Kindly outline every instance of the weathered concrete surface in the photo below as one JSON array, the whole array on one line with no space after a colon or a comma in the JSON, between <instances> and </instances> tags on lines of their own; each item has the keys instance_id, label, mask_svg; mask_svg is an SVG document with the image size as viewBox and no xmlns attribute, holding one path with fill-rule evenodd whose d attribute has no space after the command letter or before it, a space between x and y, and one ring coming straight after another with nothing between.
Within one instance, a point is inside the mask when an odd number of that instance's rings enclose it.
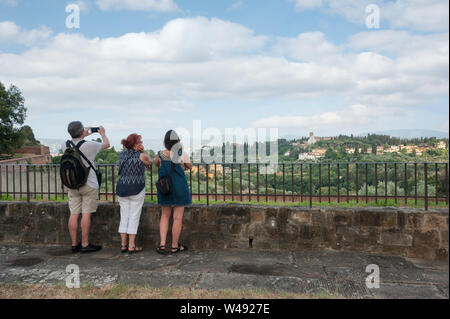
<instances>
[{"instance_id":1,"label":"weathered concrete surface","mask_svg":"<svg viewBox=\"0 0 450 319\"><path fill-rule=\"evenodd\" d=\"M277 207L229 204L208 206L204 205L194 205L186 208L183 225L182 242L195 249L253 248L260 249L283 250L326 249L359 251L382 255L394 255L413 258L448 260L448 230L449 216L448 209L431 210L426 212L418 209L385 207L369 208L331 208ZM71 245L67 226L69 211L66 203L41 202L37 203L15 202L0 202L0 243L9 244L44 244ZM108 203L101 203L93 219L91 234L91 242L109 247L116 247L121 244L118 229L120 219L120 209L118 204ZM146 203L143 208L138 234L138 242L149 247L157 245L159 240L159 221L161 210L156 204Z\"/></svg>"},{"instance_id":2,"label":"weathered concrete surface","mask_svg":"<svg viewBox=\"0 0 450 319\"><path fill-rule=\"evenodd\" d=\"M379 256L353 252L324 250L318 251L309 250L299 251L272 251L249 249L191 250L185 253L173 255L159 255L152 249L147 249L142 253L133 255L123 254L117 249L108 248L96 253L88 254L72 254L67 247L34 247L2 245L0 249L0 284L9 283L21 284L36 283L47 285L61 284L65 286L67 264L79 265L81 285L92 284L98 286L120 282L133 285L147 285L153 287L184 287L214 290L229 288L258 288L273 291L285 291L312 295L325 291L350 298L448 298L448 262L411 259L397 257ZM377 264L380 270L380 288L366 288L366 279L369 274L365 272L368 264Z\"/></svg>"}]
</instances>

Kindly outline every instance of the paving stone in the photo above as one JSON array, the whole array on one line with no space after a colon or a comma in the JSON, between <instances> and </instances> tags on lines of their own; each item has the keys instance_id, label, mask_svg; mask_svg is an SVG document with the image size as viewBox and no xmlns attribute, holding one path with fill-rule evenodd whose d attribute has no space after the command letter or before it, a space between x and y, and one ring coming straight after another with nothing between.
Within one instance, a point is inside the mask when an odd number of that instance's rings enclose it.
<instances>
[{"instance_id":1,"label":"paving stone","mask_svg":"<svg viewBox=\"0 0 450 319\"><path fill-rule=\"evenodd\" d=\"M90 285L99 286L120 282L133 285L146 285L159 288L172 287L182 287L210 289L238 289L249 288L273 291L283 291L313 295L324 293L331 297L336 294L349 298L448 298L448 263L407 259L401 257L380 256L354 252L325 250L277 251L250 249L192 250L180 254L160 255L150 248L138 254L121 254L117 248L107 248L96 253L84 254L73 254L66 247L47 247L0 245L0 284L11 283L17 284L36 283L46 285L64 285L67 277L66 266L73 264L79 267L81 285ZM369 274L365 271L368 264L377 264L380 268L380 289L369 289L366 285L366 279Z\"/></svg>"},{"instance_id":2,"label":"paving stone","mask_svg":"<svg viewBox=\"0 0 450 319\"><path fill-rule=\"evenodd\" d=\"M371 291L376 298L387 299L395 299L399 298L404 299L442 299L447 298L438 288L434 286L424 285L416 285L394 284L384 283L386 284L380 284L380 288L375 288Z\"/></svg>"},{"instance_id":3,"label":"paving stone","mask_svg":"<svg viewBox=\"0 0 450 319\"><path fill-rule=\"evenodd\" d=\"M118 278L118 282L124 282L128 284L143 286L149 286L157 288L176 287L193 287L196 281L199 277L200 273L196 272L188 272L178 271L166 272L160 271L156 272L152 271L150 272L123 272L119 273Z\"/></svg>"}]
</instances>

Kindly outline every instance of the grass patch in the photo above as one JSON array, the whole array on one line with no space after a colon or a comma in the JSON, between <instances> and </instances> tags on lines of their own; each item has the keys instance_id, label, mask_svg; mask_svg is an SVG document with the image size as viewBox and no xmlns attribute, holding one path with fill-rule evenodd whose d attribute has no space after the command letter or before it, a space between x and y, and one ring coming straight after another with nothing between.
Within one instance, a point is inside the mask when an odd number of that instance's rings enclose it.
<instances>
[{"instance_id":1,"label":"grass patch","mask_svg":"<svg viewBox=\"0 0 450 319\"><path fill-rule=\"evenodd\" d=\"M395 199L389 199L385 201L381 199L377 201L368 201L366 204L365 199L360 199L358 203L356 200L344 201L343 199L340 203L336 202L321 202L313 201L311 206L318 207L349 207L347 208L356 207L403 207L424 208L425 204L424 200L418 200L416 205L414 199L409 199L405 205L404 200L398 199L396 204ZM268 201L259 201L254 200L245 202L228 200L224 201L209 200L209 205L222 204L236 204L251 205L272 206L295 207L309 207L310 203L309 201L298 202ZM449 206L444 202L439 202L437 206L431 198L428 204L429 208L446 208ZM200 200L193 200L193 204L207 204L206 199L202 199Z\"/></svg>"},{"instance_id":2,"label":"grass patch","mask_svg":"<svg viewBox=\"0 0 450 319\"><path fill-rule=\"evenodd\" d=\"M340 299L344 297L331 294L325 290L315 294L300 294L287 292L283 291L279 292L273 292L263 289L233 289L211 290L188 288L167 287L165 288L155 288L147 286L133 286L122 283L97 287L91 283L78 288L69 289L62 285L52 286L47 286L35 284L6 284L0 285L0 299L329 299L333 298Z\"/></svg>"},{"instance_id":3,"label":"grass patch","mask_svg":"<svg viewBox=\"0 0 450 319\"><path fill-rule=\"evenodd\" d=\"M339 207L343 208L362 207L406 207L422 209L425 207L425 201L422 199L417 199L417 205L414 199L407 199L406 205L403 198L398 198L396 204L395 199L389 199L386 201L381 198L377 201L371 200L366 203L363 195L358 202L354 199L347 201L341 198L341 202L329 202L323 201L321 202L313 201L311 206L318 207ZM248 201L216 200L210 200L208 205L233 204L271 206L294 207L309 207L310 203L308 198L305 196L305 201L300 202L278 201L259 201L254 200ZM29 201L33 202L38 202L47 201L61 203L66 203L68 199L66 194L63 199L62 195L46 197L46 196L37 195ZM441 201L436 205L434 198L430 198L428 202L428 208L446 208L450 207L446 203ZM2 194L0 198L1 201L25 201L27 200L26 196L18 197L15 198L11 195ZM157 197L146 196L145 201L147 203L157 203ZM207 204L206 199L197 200L193 199L192 204ZM101 199L100 202L112 202L112 196L108 196L108 201ZM326 196L324 196L324 200L326 200Z\"/></svg>"},{"instance_id":4,"label":"grass patch","mask_svg":"<svg viewBox=\"0 0 450 319\"><path fill-rule=\"evenodd\" d=\"M335 296L328 291L326 290L322 290L314 294L314 297L317 299L332 299L336 298Z\"/></svg>"}]
</instances>

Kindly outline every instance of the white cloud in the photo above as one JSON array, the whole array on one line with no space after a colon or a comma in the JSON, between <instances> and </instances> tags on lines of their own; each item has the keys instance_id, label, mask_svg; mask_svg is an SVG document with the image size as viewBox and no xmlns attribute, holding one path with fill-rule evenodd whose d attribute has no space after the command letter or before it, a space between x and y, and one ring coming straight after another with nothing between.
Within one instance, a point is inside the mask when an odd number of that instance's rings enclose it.
<instances>
[{"instance_id":1,"label":"white cloud","mask_svg":"<svg viewBox=\"0 0 450 319\"><path fill-rule=\"evenodd\" d=\"M449 0L398 0L395 2L389 2L382 6L381 16L388 20L391 27L396 28L407 28L424 31L447 31L449 28Z\"/></svg>"},{"instance_id":2,"label":"white cloud","mask_svg":"<svg viewBox=\"0 0 450 319\"><path fill-rule=\"evenodd\" d=\"M9 21L0 22L0 43L12 43L23 44L29 46L41 43L46 40L50 38L52 32L49 28L44 26L37 29L29 30L31 31L24 30L18 26L13 22Z\"/></svg>"},{"instance_id":3,"label":"white cloud","mask_svg":"<svg viewBox=\"0 0 450 319\"><path fill-rule=\"evenodd\" d=\"M367 50L391 54L409 55L415 51L425 50L429 48L433 50L439 47L448 46L449 36L448 32L444 33L426 34L428 35L414 34L406 31L386 30L375 30L377 31L361 32L350 37L347 44L349 49L358 51Z\"/></svg>"},{"instance_id":4,"label":"white cloud","mask_svg":"<svg viewBox=\"0 0 450 319\"><path fill-rule=\"evenodd\" d=\"M274 47L275 52L282 55L301 61L319 61L323 62L338 58L341 53L341 49L333 44L326 40L325 35L321 32L306 32L299 35L295 38L279 38Z\"/></svg>"},{"instance_id":5,"label":"white cloud","mask_svg":"<svg viewBox=\"0 0 450 319\"><path fill-rule=\"evenodd\" d=\"M168 12L177 11L178 7L173 0L96 0L96 3L101 10L121 10L144 11L155 11Z\"/></svg>"},{"instance_id":6,"label":"white cloud","mask_svg":"<svg viewBox=\"0 0 450 319\"><path fill-rule=\"evenodd\" d=\"M10 7L14 7L18 6L19 2L19 0L0 0L0 4L3 4Z\"/></svg>"},{"instance_id":7,"label":"white cloud","mask_svg":"<svg viewBox=\"0 0 450 319\"><path fill-rule=\"evenodd\" d=\"M152 119L159 114L186 110L201 102L213 99L264 100L270 98L281 100L299 101L304 98L327 98L342 97L346 104L354 106L345 110L305 116L294 115L293 119L274 117L269 120L281 126L315 123L332 123L328 125L352 125L355 118L361 123L389 111L423 105L438 97L448 95L448 34L415 35L402 31L379 31L358 34L339 46L327 40L324 34L317 32L304 33L292 38L275 39L273 47L267 47L268 39L241 25L221 20L199 17L171 20L160 30L147 33L128 33L119 37L101 38L88 38L80 34L61 33L50 37L42 46L28 49L21 53L0 53L0 79L6 79L20 88L26 97L30 113L80 111L100 111L111 116L122 114L125 106L128 116ZM0 32L0 39L9 33L7 40L23 31L12 22L0 23L6 33Z\"/></svg>"},{"instance_id":8,"label":"white cloud","mask_svg":"<svg viewBox=\"0 0 450 319\"><path fill-rule=\"evenodd\" d=\"M93 59L116 60L150 62L192 62L216 59L223 56L247 53L260 49L265 45L267 38L263 36L255 36L252 31L240 25L214 18L210 19L199 17L198 18L176 19L169 22L160 30L152 33L129 33L120 37L87 39L80 35L58 34L48 48L67 51L72 55L76 53L88 56Z\"/></svg>"},{"instance_id":9,"label":"white cloud","mask_svg":"<svg viewBox=\"0 0 450 319\"><path fill-rule=\"evenodd\" d=\"M300 10L316 8L321 8L323 5L323 1L321 0L290 0L288 1L295 2L296 6L296 9Z\"/></svg>"},{"instance_id":10,"label":"white cloud","mask_svg":"<svg viewBox=\"0 0 450 319\"><path fill-rule=\"evenodd\" d=\"M228 10L235 10L241 8L243 5L243 0L236 0Z\"/></svg>"},{"instance_id":11,"label":"white cloud","mask_svg":"<svg viewBox=\"0 0 450 319\"><path fill-rule=\"evenodd\" d=\"M81 12L89 12L90 8L90 3L84 0L79 0L77 1L70 1L66 4L68 4L72 3L77 5L79 8Z\"/></svg>"},{"instance_id":12,"label":"white cloud","mask_svg":"<svg viewBox=\"0 0 450 319\"><path fill-rule=\"evenodd\" d=\"M317 0L289 0L296 3L296 9L300 11L308 9L319 9L328 14L337 14L342 16L352 23L364 24L366 19L366 7L370 4L375 4L379 6L381 22L386 21L391 28L403 28L424 31L447 31L449 27L449 0L398 0L394 1L382 0L325 0L321 1Z\"/></svg>"},{"instance_id":13,"label":"white cloud","mask_svg":"<svg viewBox=\"0 0 450 319\"><path fill-rule=\"evenodd\" d=\"M344 128L350 126L354 128L358 126L363 126L370 122L377 116L394 113L398 110L391 108L370 108L364 105L356 104L342 110L329 112L326 112L319 114L303 116L297 116L293 115L289 116L273 116L257 120L252 123L252 126L256 128L261 127L266 127L309 129L317 129L326 128L331 126L337 128Z\"/></svg>"}]
</instances>

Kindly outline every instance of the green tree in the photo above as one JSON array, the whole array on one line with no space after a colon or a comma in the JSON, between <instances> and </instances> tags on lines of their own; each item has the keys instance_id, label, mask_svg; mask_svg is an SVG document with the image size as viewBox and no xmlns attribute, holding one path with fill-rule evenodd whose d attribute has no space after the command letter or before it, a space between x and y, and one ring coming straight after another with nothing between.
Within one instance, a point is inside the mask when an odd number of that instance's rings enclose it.
<instances>
[{"instance_id":1,"label":"green tree","mask_svg":"<svg viewBox=\"0 0 450 319\"><path fill-rule=\"evenodd\" d=\"M337 160L338 158L338 153L336 152L330 148L328 148L325 154L325 159L330 160Z\"/></svg>"},{"instance_id":2,"label":"green tree","mask_svg":"<svg viewBox=\"0 0 450 319\"><path fill-rule=\"evenodd\" d=\"M152 160L154 159L156 155L155 151L151 150L145 150L145 152L149 155Z\"/></svg>"},{"instance_id":3,"label":"green tree","mask_svg":"<svg viewBox=\"0 0 450 319\"><path fill-rule=\"evenodd\" d=\"M371 145L372 149L372 154L376 155L377 153L377 145L375 144L373 144Z\"/></svg>"},{"instance_id":4,"label":"green tree","mask_svg":"<svg viewBox=\"0 0 450 319\"><path fill-rule=\"evenodd\" d=\"M15 148L20 137L20 129L16 126L24 124L27 110L24 105L24 99L21 92L17 87L12 84L7 91L4 85L0 81L0 153L6 153L10 154L14 146Z\"/></svg>"},{"instance_id":5,"label":"green tree","mask_svg":"<svg viewBox=\"0 0 450 319\"><path fill-rule=\"evenodd\" d=\"M40 145L40 142L36 140L33 132L31 127L27 125L26 125L19 129L19 136L17 144L17 147L26 146L36 146Z\"/></svg>"},{"instance_id":6,"label":"green tree","mask_svg":"<svg viewBox=\"0 0 450 319\"><path fill-rule=\"evenodd\" d=\"M53 156L52 159L52 164L60 164L60 163L62 156Z\"/></svg>"},{"instance_id":7,"label":"green tree","mask_svg":"<svg viewBox=\"0 0 450 319\"><path fill-rule=\"evenodd\" d=\"M114 147L111 147L113 148L103 150L98 154L96 158L96 162L100 164L117 164L120 152L116 152Z\"/></svg>"}]
</instances>

